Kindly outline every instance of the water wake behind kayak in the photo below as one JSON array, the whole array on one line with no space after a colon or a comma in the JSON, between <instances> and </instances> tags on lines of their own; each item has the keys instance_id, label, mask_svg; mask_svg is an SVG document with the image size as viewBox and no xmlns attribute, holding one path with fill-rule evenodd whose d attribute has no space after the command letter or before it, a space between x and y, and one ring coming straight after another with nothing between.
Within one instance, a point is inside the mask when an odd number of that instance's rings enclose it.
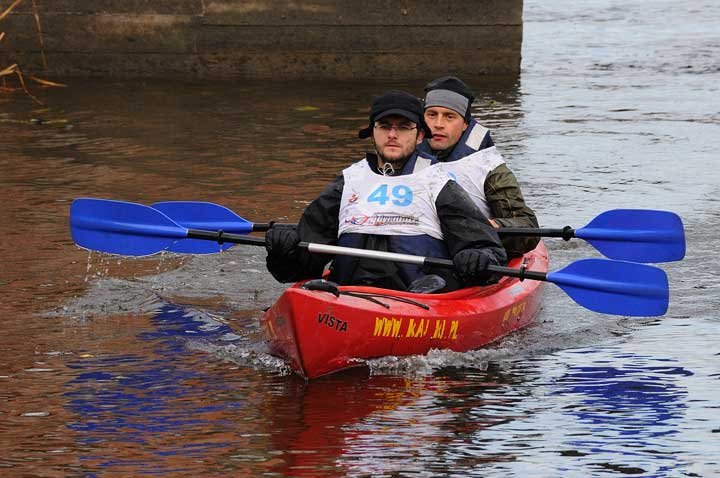
<instances>
[{"instance_id":1,"label":"water wake behind kayak","mask_svg":"<svg viewBox=\"0 0 720 478\"><path fill-rule=\"evenodd\" d=\"M264 271L264 258L253 248L237 247L221 254L193 258L161 273L124 278L93 276L86 292L48 315L77 319L102 321L104 317L124 316L122 320L131 321L138 316L151 316L156 331L141 330L137 333L151 334L162 329L164 338L171 336L182 342L184 348L203 352L221 360L266 373L289 375L289 364L269 354L258 321L263 312L282 292L285 286L277 283ZM486 370L489 364L507 362L565 349L606 342L628 333L631 322L618 318L598 315L579 308L559 290L546 288L545 303L553 306L542 308L536 322L527 329L504 338L486 348L463 353L446 350L432 350L428 355L401 357L390 356L358 362L374 375L425 376L444 369ZM584 253L562 243L563 255L579 255Z\"/></svg>"}]
</instances>

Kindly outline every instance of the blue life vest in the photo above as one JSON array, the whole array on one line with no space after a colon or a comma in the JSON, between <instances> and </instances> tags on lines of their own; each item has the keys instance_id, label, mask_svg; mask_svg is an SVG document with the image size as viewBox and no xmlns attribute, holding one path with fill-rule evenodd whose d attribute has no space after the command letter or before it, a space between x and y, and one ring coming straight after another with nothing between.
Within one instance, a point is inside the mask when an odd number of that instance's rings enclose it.
<instances>
[{"instance_id":1,"label":"blue life vest","mask_svg":"<svg viewBox=\"0 0 720 478\"><path fill-rule=\"evenodd\" d=\"M443 162L449 162L456 161L480 150L495 146L490 134L490 130L479 124L475 119L471 119L466 129L461 136L458 142L448 157L443 160ZM424 139L421 144L417 146L417 151L423 154L432 155L433 152L427 139Z\"/></svg>"},{"instance_id":2,"label":"blue life vest","mask_svg":"<svg viewBox=\"0 0 720 478\"><path fill-rule=\"evenodd\" d=\"M421 152L416 150L410 158L405 164L399 175L404 175L416 173L429 166L437 163L437 158L430 153Z\"/></svg>"}]
</instances>

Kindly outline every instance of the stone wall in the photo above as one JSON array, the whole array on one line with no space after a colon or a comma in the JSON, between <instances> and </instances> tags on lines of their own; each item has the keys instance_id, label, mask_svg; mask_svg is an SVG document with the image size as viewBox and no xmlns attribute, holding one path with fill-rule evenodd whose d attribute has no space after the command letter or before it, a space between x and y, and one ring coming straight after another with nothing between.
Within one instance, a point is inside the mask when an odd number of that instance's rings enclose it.
<instances>
[{"instance_id":1,"label":"stone wall","mask_svg":"<svg viewBox=\"0 0 720 478\"><path fill-rule=\"evenodd\" d=\"M424 79L451 71L466 76L517 73L520 67L522 34L522 0L337 0L35 0L40 16L45 54L49 72L58 75L134 77L184 76L198 78L253 78ZM30 0L25 0L0 22L0 31L7 34L0 46L0 66L17 61L25 71L40 71L40 43ZM0 0L0 14L13 2Z\"/></svg>"}]
</instances>

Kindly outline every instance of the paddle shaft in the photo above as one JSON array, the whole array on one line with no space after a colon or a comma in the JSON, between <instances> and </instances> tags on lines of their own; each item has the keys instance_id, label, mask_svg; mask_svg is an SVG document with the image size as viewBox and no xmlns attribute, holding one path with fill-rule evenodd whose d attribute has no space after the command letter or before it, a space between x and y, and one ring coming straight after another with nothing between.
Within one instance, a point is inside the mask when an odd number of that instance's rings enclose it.
<instances>
[{"instance_id":1,"label":"paddle shaft","mask_svg":"<svg viewBox=\"0 0 720 478\"><path fill-rule=\"evenodd\" d=\"M629 242L653 239L669 241L676 239L674 236L662 237L657 231L633 231L629 230L623 231L604 230L599 233L595 231L582 229L586 231L581 237L587 240L598 239L605 239L610 241L623 242L621 241ZM502 227L495 230L500 237L516 237L520 236L524 237L528 236L561 238L566 241L576 237L576 229L566 225L564 228L514 228ZM252 223L252 232L265 232L277 224L273 222L267 223ZM278 223L287 226L297 226L297 224L290 224Z\"/></svg>"},{"instance_id":2,"label":"paddle shaft","mask_svg":"<svg viewBox=\"0 0 720 478\"><path fill-rule=\"evenodd\" d=\"M253 223L252 226L252 231L255 232L265 232L269 230L272 226L276 224L275 222L271 222L267 223ZM294 226L298 226L295 224L291 225Z\"/></svg>"},{"instance_id":3,"label":"paddle shaft","mask_svg":"<svg viewBox=\"0 0 720 478\"><path fill-rule=\"evenodd\" d=\"M305 248L312 253L349 256L369 259L382 260L425 266L434 266L446 268L454 268L453 260L435 258L379 251L352 248L314 243L300 242L297 247ZM187 238L194 239L213 240L221 244L226 242L231 243L261 246L265 246L265 238L236 234L224 233L220 231L208 231L188 229ZM486 270L506 276L532 280L547 281L547 274L540 272L517 269L493 265L489 265Z\"/></svg>"},{"instance_id":4,"label":"paddle shaft","mask_svg":"<svg viewBox=\"0 0 720 478\"><path fill-rule=\"evenodd\" d=\"M545 228L502 228L495 230L501 237L519 236L555 237L561 238L567 241L575 237L575 230L569 226L566 226L561 229Z\"/></svg>"},{"instance_id":5,"label":"paddle shaft","mask_svg":"<svg viewBox=\"0 0 720 478\"><path fill-rule=\"evenodd\" d=\"M567 226L561 229L547 228L508 228L504 227L495 230L501 237L519 236L555 237L561 238L567 241L575 237L575 230L569 226ZM277 223L271 222L269 223L252 223L252 232L266 232ZM296 224L286 224L289 226L296 226Z\"/></svg>"}]
</instances>

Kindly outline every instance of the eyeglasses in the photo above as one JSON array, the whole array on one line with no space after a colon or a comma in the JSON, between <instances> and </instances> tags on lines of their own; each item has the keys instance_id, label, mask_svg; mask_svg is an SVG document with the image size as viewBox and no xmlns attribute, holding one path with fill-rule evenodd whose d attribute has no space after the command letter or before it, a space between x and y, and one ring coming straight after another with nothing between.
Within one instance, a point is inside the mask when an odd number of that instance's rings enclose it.
<instances>
[{"instance_id":1,"label":"eyeglasses","mask_svg":"<svg viewBox=\"0 0 720 478\"><path fill-rule=\"evenodd\" d=\"M377 129L386 134L388 134L394 129L400 134L407 134L418 128L417 126L406 123L401 124L397 125L386 123L375 123L374 128Z\"/></svg>"}]
</instances>

